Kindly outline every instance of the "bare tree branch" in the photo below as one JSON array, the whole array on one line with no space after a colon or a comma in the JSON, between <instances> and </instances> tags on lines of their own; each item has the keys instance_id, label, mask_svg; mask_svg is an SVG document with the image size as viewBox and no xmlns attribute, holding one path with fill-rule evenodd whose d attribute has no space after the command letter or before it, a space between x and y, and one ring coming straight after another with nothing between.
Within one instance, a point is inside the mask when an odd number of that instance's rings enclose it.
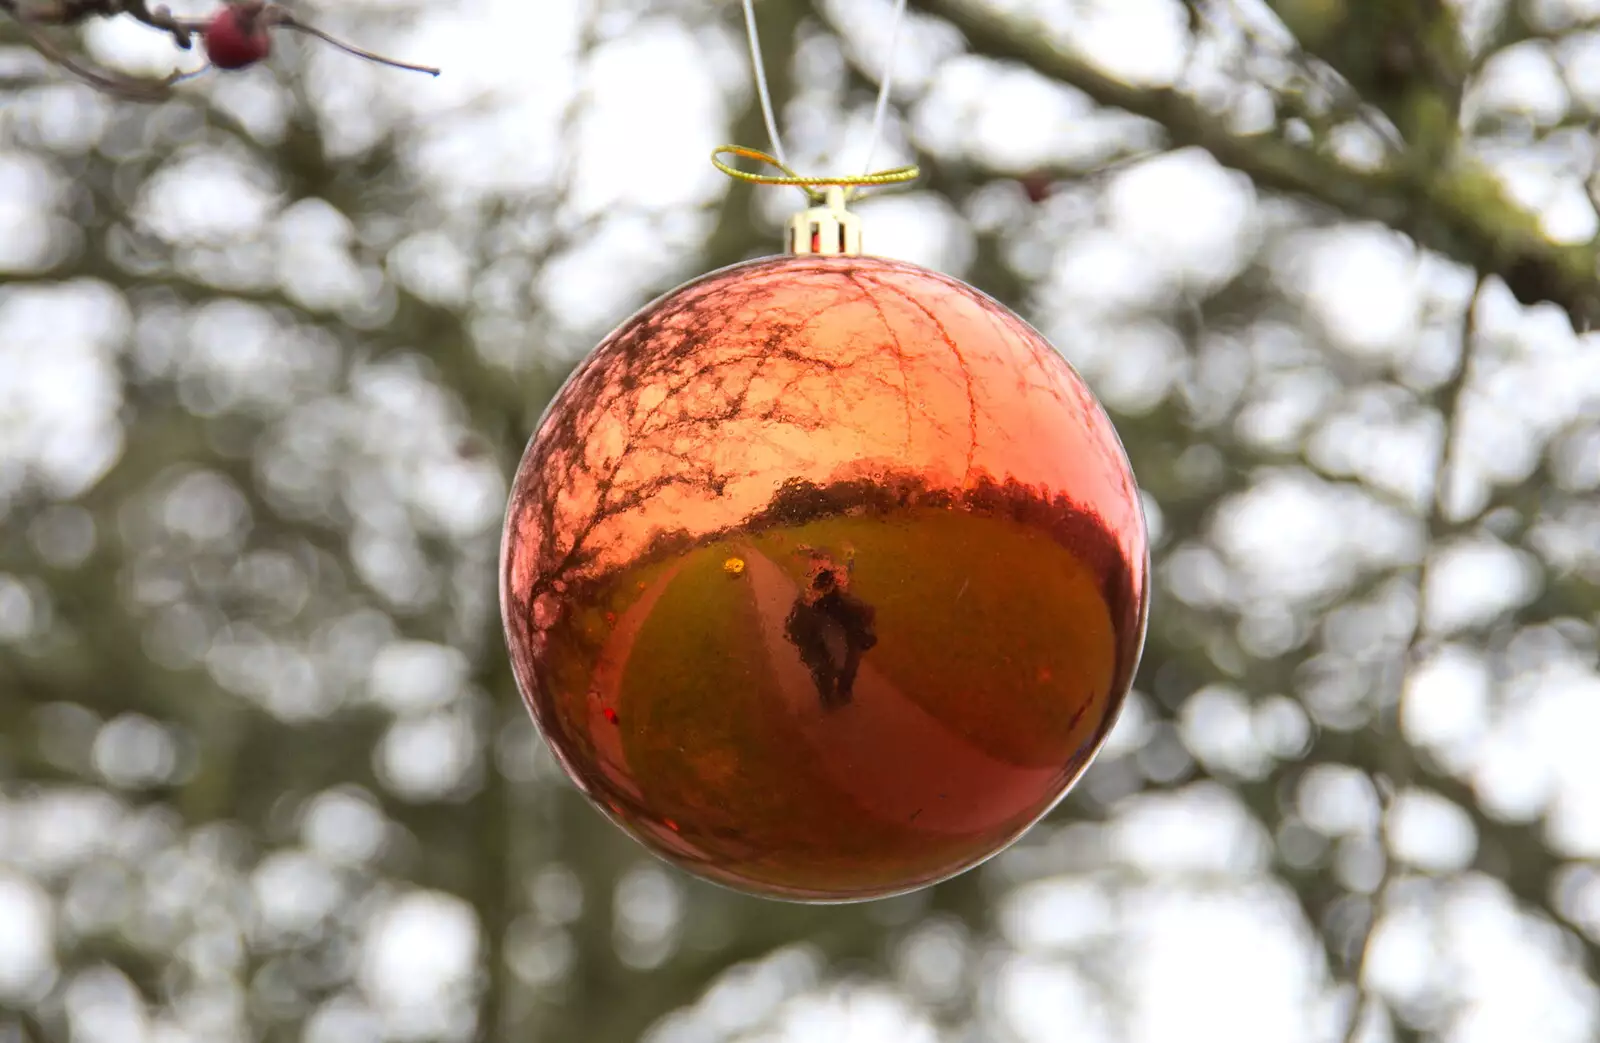
<instances>
[{"instance_id":1,"label":"bare tree branch","mask_svg":"<svg viewBox=\"0 0 1600 1043\"><path fill-rule=\"evenodd\" d=\"M352 45L294 17L285 7L267 0L228 0L207 18L180 18L164 5L149 6L148 0L0 0L0 12L16 20L29 43L45 58L97 90L130 101L153 103L169 99L173 86L212 67L239 69L255 63L268 54L267 32L277 27L309 35L356 57L400 69L440 76L439 68L401 62ZM218 59L199 70L175 73L155 81L120 75L91 66L47 38L41 29L76 26L95 18L114 18L125 16L168 35L179 50L192 51L195 38L224 31L260 31L259 50L252 50L233 63Z\"/></svg>"},{"instance_id":2,"label":"bare tree branch","mask_svg":"<svg viewBox=\"0 0 1600 1043\"><path fill-rule=\"evenodd\" d=\"M1364 978L1375 928L1395 874L1394 846L1387 842L1395 797L1415 781L1415 757L1400 728L1404 705L1429 650L1427 626L1433 565L1450 524L1448 500L1460 450L1460 413L1471 379L1477 330L1477 315L1486 279L1481 275L1464 311L1456 369L1431 397L1441 413L1442 431L1434 466L1429 506L1425 521L1425 547L1416 571L1414 617L1401 657L1398 691L1382 710L1376 738L1381 745L1382 774L1375 779L1382 806L1380 833L1386 840L1384 866L1349 974L1349 981L1354 993L1344 1043L1358 1043L1366 994Z\"/></svg>"},{"instance_id":3,"label":"bare tree branch","mask_svg":"<svg viewBox=\"0 0 1600 1043\"><path fill-rule=\"evenodd\" d=\"M1079 90L1098 103L1160 123L1173 147L1202 147L1225 166L1250 176L1259 187L1295 196L1352 218L1385 224L1412 237L1420 245L1477 270L1499 276L1522 304L1550 302L1565 310L1576 328L1587 329L1600 323L1600 244L1558 245L1547 240L1536 217L1512 200L1484 166L1458 151L1448 163L1399 163L1372 172L1349 167L1329 153L1270 134L1247 135L1231 132L1218 117L1176 89L1129 86L1051 40L1050 35L1011 16L998 14L968 0L910 0L911 7L941 18L962 31L974 53L1026 66L1046 77Z\"/></svg>"}]
</instances>

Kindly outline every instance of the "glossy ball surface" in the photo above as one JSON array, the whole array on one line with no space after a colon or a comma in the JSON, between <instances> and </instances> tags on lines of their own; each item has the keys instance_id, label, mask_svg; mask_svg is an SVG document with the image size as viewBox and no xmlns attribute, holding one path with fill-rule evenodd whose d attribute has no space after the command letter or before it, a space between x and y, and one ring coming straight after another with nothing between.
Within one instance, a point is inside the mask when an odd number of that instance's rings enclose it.
<instances>
[{"instance_id":1,"label":"glossy ball surface","mask_svg":"<svg viewBox=\"0 0 1600 1043\"><path fill-rule=\"evenodd\" d=\"M702 877L745 892L798 901L858 901L917 889L969 869L1017 839L1077 781L1115 721L1142 649L1148 585L1146 532L1136 486L1116 431L1084 383L1040 334L998 303L958 281L913 265L873 258L776 257L732 266L680 287L626 321L576 370L548 408L515 476L502 546L501 601L515 677L539 727L569 777L615 822L657 854Z\"/></svg>"}]
</instances>

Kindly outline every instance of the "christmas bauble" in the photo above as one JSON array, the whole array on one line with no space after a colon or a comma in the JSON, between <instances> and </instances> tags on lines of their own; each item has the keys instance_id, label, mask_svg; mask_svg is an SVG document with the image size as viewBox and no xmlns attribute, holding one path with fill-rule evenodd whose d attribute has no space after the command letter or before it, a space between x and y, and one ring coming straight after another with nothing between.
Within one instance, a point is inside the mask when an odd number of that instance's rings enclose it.
<instances>
[{"instance_id":1,"label":"christmas bauble","mask_svg":"<svg viewBox=\"0 0 1600 1043\"><path fill-rule=\"evenodd\" d=\"M783 256L733 265L673 291L627 320L574 372L547 410L515 477L504 535L500 594L516 679L537 724L572 782L621 827L667 861L734 889L798 901L844 901L886 896L945 880L1003 849L1058 802L1084 770L1116 719L1141 651L1147 599L1147 544L1138 492L1116 431L1080 377L1036 331L1000 304L957 280L908 264L863 256Z\"/></svg>"}]
</instances>

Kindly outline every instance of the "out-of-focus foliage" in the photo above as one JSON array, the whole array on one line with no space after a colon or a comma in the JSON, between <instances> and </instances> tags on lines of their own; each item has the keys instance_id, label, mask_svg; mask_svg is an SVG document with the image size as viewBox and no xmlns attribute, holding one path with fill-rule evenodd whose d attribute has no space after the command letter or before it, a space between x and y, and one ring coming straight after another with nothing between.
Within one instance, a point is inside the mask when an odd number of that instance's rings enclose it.
<instances>
[{"instance_id":1,"label":"out-of-focus foliage","mask_svg":"<svg viewBox=\"0 0 1600 1043\"><path fill-rule=\"evenodd\" d=\"M1074 796L1007 855L930 893L864 906L815 908L756 902L685 880L616 834L562 779L529 726L505 667L492 581L506 480L543 405L580 353L635 306L684 277L772 249L791 197L725 182L704 160L720 140L764 144L735 4L658 0L363 1L307 8L340 36L447 69L429 82L286 39L267 68L196 82L156 107L107 99L37 58L0 19L0 1041L653 1040L1586 1040L1600 1030L1600 790L1595 578L1600 575L1600 353L1583 333L1600 315L1594 187L1600 24L1581 0L913 0L883 159L921 161L923 184L861 205L871 247L959 274L1023 311L1083 370L1115 415L1148 497L1159 587L1138 692L1111 745ZM763 42L791 153L806 168L857 164L890 31L887 0L761 0ZM196 59L122 18L56 37L113 69L158 76Z\"/></svg>"}]
</instances>

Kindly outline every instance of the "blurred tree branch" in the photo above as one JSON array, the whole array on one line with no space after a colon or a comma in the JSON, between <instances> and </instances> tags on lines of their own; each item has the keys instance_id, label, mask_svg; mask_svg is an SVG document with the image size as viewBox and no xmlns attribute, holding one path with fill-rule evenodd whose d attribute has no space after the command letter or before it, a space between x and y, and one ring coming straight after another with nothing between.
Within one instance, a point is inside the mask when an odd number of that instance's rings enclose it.
<instances>
[{"instance_id":1,"label":"blurred tree branch","mask_svg":"<svg viewBox=\"0 0 1600 1043\"><path fill-rule=\"evenodd\" d=\"M1391 830L1395 798L1416 782L1416 755L1401 730L1405 702L1411 692L1418 671L1429 653L1428 631L1434 563L1450 522L1449 497L1459 454L1459 419L1464 399L1471 382L1477 335L1477 316L1485 281L1481 275L1465 308L1454 371L1430 396L1440 413L1443 427L1432 471L1431 493L1425 521L1426 542L1414 578L1414 609L1410 632L1399 657L1397 689L1380 707L1374 738L1378 771L1371 773L1380 799L1379 835L1385 840L1384 865L1348 974L1353 993L1345 1043L1358 1043L1364 1027L1362 1014L1367 1002L1366 972L1375 927L1397 874L1397 849Z\"/></svg>"},{"instance_id":2,"label":"blurred tree branch","mask_svg":"<svg viewBox=\"0 0 1600 1043\"><path fill-rule=\"evenodd\" d=\"M1337 12L1298 0L1274 0L1269 4L1295 36L1302 51L1325 63L1396 127L1419 174L1449 158L1459 117L1462 93L1469 70L1454 12L1443 0L1356 0Z\"/></svg>"},{"instance_id":3,"label":"blurred tree branch","mask_svg":"<svg viewBox=\"0 0 1600 1043\"><path fill-rule=\"evenodd\" d=\"M151 8L145 0L0 0L0 10L24 22L48 26L69 26L78 25L93 18L112 18L126 15L136 21L170 35L175 45L182 50L191 50L194 35L204 29L205 20L176 17L165 4Z\"/></svg>"},{"instance_id":4,"label":"blurred tree branch","mask_svg":"<svg viewBox=\"0 0 1600 1043\"><path fill-rule=\"evenodd\" d=\"M1448 150L1429 145L1429 163L1403 162L1375 170L1355 169L1317 146L1295 144L1276 134L1241 135L1228 129L1221 117L1174 89L1133 87L1103 72L1026 23L965 0L910 0L910 7L945 20L963 33L975 54L1026 66L1047 78L1079 90L1099 104L1160 123L1173 147L1203 147L1223 165L1248 175L1261 188L1294 196L1354 219L1380 222L1408 235L1419 244L1480 272L1500 277L1521 303L1551 302L1565 311L1580 331L1600 323L1600 255L1594 243L1570 246L1553 243L1542 233L1537 218L1513 201L1490 173L1462 150L1454 136ZM1354 81L1351 85L1365 97L1372 93L1373 84ZM1352 18L1347 32L1358 35L1368 24Z\"/></svg>"}]
</instances>

